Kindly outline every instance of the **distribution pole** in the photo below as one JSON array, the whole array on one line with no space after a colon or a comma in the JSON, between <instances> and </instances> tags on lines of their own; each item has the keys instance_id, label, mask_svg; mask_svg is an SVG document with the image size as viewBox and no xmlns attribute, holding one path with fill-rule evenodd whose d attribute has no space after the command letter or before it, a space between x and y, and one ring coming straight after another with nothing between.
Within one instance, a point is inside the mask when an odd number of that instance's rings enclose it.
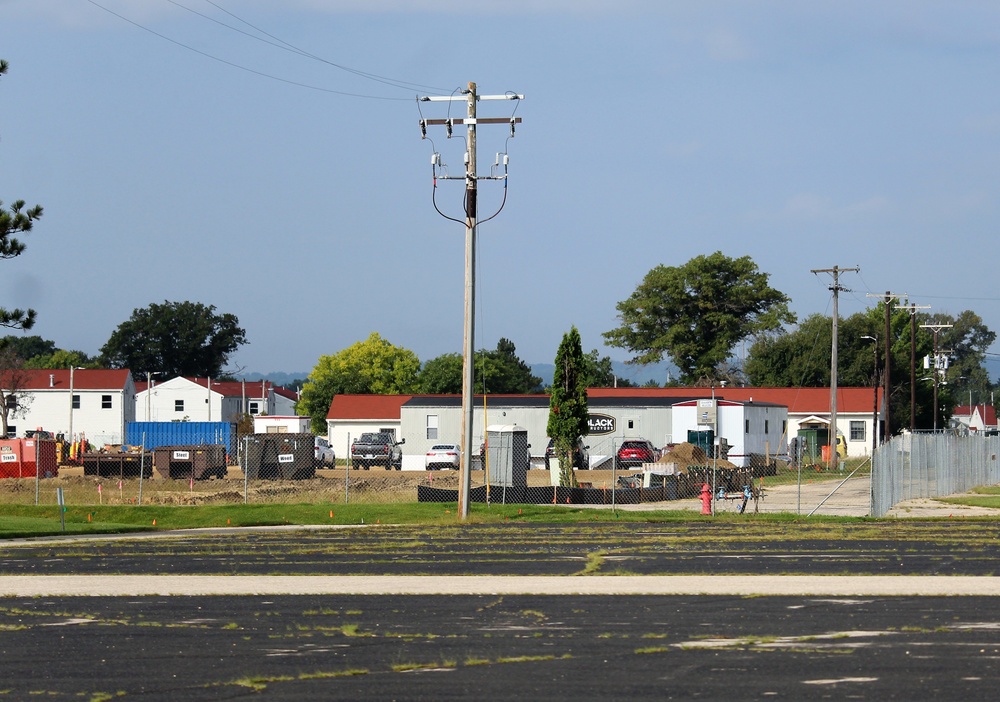
<instances>
[{"instance_id":1,"label":"distribution pole","mask_svg":"<svg viewBox=\"0 0 1000 702\"><path fill-rule=\"evenodd\" d=\"M916 348L915 344L916 328L915 316L918 309L930 309L930 305L924 306L911 305L897 306L897 309L904 309L909 311L910 315L910 408L909 430L912 434L915 430L916 385Z\"/></svg>"},{"instance_id":2,"label":"distribution pole","mask_svg":"<svg viewBox=\"0 0 1000 702\"><path fill-rule=\"evenodd\" d=\"M458 510L460 518L464 520L468 516L471 487L471 466L474 405L474 325L475 303L475 256L477 213L477 184L476 109L477 105L476 84L469 81L467 106L468 120L467 130L468 137L467 154L465 210L466 218L465 263L465 287L462 413L463 421L460 441L462 446L460 485L458 496Z\"/></svg>"},{"instance_id":3,"label":"distribution pole","mask_svg":"<svg viewBox=\"0 0 1000 702\"><path fill-rule=\"evenodd\" d=\"M883 441L889 441L891 437L891 402L891 368L892 346L891 321L891 303L894 298L906 297L906 294L896 294L886 291L884 297L868 293L867 297L872 297L884 299L885 305L885 349L886 353L883 377L883 404L885 408L883 422Z\"/></svg>"},{"instance_id":4,"label":"distribution pole","mask_svg":"<svg viewBox=\"0 0 1000 702\"><path fill-rule=\"evenodd\" d=\"M422 97L420 101L450 101L465 100L467 104L467 119L421 119L421 128L425 135L427 125L446 125L450 138L453 125L465 124L467 128L467 140L465 156L465 203L464 210L465 240L465 269L463 335L463 372L461 454L458 500L458 515L463 520L468 517L471 488L471 470L474 405L474 337L475 315L475 276L477 228L479 221L477 209L477 181L485 178L477 175L477 153L476 128L478 124L510 124L513 137L514 125L521 122L521 118L488 118L482 119L477 117L477 103L481 100L521 100L524 96L513 93L502 95L481 96L477 92L476 83L470 81L464 95L443 97ZM485 179L506 180L505 175L489 177ZM440 160L436 153L431 163L436 167ZM457 179L442 175L441 180ZM435 188L437 175L435 170Z\"/></svg>"},{"instance_id":5,"label":"distribution pole","mask_svg":"<svg viewBox=\"0 0 1000 702\"><path fill-rule=\"evenodd\" d=\"M933 401L934 405L933 410L933 431L937 433L938 407L939 365L938 352L938 334L942 329L951 328L953 324L926 324L919 327L932 330L933 336L933 343L934 365L933 370L934 374L933 379Z\"/></svg>"},{"instance_id":6,"label":"distribution pole","mask_svg":"<svg viewBox=\"0 0 1000 702\"><path fill-rule=\"evenodd\" d=\"M810 272L814 274L824 272L832 274L833 283L830 287L833 297L832 314L831 373L830 427L829 431L830 461L829 466L831 470L835 469L838 463L837 444L837 414L838 358L838 295L840 291L846 289L839 285L839 273L845 271L860 272L860 267L848 268L842 268L835 266L831 269L815 269Z\"/></svg>"}]
</instances>

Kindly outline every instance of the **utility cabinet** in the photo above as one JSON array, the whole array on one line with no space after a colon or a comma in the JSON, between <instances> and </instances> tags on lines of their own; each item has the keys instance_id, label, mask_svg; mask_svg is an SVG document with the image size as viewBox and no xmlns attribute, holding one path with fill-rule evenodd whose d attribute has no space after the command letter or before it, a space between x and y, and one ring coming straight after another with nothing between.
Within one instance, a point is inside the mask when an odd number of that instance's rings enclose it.
<instances>
[{"instance_id":1,"label":"utility cabinet","mask_svg":"<svg viewBox=\"0 0 1000 702\"><path fill-rule=\"evenodd\" d=\"M487 454L490 485L509 487L527 487L527 471L530 465L530 459L527 429L516 425L492 425L487 428Z\"/></svg>"}]
</instances>

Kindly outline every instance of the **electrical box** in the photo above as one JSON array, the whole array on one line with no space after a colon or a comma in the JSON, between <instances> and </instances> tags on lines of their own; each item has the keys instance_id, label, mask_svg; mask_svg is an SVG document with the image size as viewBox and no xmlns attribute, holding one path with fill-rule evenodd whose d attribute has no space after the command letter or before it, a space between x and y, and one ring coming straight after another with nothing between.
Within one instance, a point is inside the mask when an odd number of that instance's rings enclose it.
<instances>
[{"instance_id":1,"label":"electrical box","mask_svg":"<svg viewBox=\"0 0 1000 702\"><path fill-rule=\"evenodd\" d=\"M527 487L527 473L530 463L529 446L527 440L527 429L516 425L492 425L487 428L487 468L489 472L488 480L491 485L507 487Z\"/></svg>"}]
</instances>

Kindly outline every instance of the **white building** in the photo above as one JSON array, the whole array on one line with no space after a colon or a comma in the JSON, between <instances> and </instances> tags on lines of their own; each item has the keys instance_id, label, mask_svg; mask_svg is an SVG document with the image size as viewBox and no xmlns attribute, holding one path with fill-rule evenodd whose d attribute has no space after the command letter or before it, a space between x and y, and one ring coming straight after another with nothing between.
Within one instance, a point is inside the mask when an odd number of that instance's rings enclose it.
<instances>
[{"instance_id":1,"label":"white building","mask_svg":"<svg viewBox=\"0 0 1000 702\"><path fill-rule=\"evenodd\" d=\"M275 386L267 381L220 381L208 378L177 377L158 383L153 375L147 380L136 382L136 421L166 422L183 421L235 422L243 412L252 416L262 415L291 414L285 411L276 411L279 405L283 408L287 408L287 397L279 401Z\"/></svg>"},{"instance_id":2,"label":"white building","mask_svg":"<svg viewBox=\"0 0 1000 702\"><path fill-rule=\"evenodd\" d=\"M135 386L129 370L86 369L42 369L8 372L0 376L6 397L13 396L13 400L8 399L8 406L15 405L8 419L8 432L10 436L23 436L26 430L40 428L73 440L84 437L97 446L123 443L127 423L135 420Z\"/></svg>"}]
</instances>

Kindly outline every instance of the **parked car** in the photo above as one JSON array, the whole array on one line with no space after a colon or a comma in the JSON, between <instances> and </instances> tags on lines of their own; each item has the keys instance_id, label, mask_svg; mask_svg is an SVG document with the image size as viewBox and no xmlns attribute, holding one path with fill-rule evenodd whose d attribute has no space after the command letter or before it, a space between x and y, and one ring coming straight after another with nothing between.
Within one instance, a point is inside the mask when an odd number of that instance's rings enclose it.
<instances>
[{"instance_id":1,"label":"parked car","mask_svg":"<svg viewBox=\"0 0 1000 702\"><path fill-rule=\"evenodd\" d=\"M335 467L335 453L333 448L329 443L327 439L322 437L316 436L314 442L314 463L317 468L322 467Z\"/></svg>"},{"instance_id":2,"label":"parked car","mask_svg":"<svg viewBox=\"0 0 1000 702\"><path fill-rule=\"evenodd\" d=\"M578 437L572 451L572 464L574 469L585 470L590 468L590 460L588 451L589 446L585 445L582 437ZM545 453L545 466L547 470L550 469L550 460L554 458L555 454L554 445L554 440L550 438L547 445Z\"/></svg>"},{"instance_id":3,"label":"parked car","mask_svg":"<svg viewBox=\"0 0 1000 702\"><path fill-rule=\"evenodd\" d=\"M660 451L654 447L651 441L643 439L628 439L623 441L616 454L615 463L616 468L640 468L642 464L656 462L660 457Z\"/></svg>"},{"instance_id":4,"label":"parked car","mask_svg":"<svg viewBox=\"0 0 1000 702\"><path fill-rule=\"evenodd\" d=\"M459 446L456 444L434 444L425 456L425 465L426 469L431 470L445 468L458 470L460 466L460 461L461 455Z\"/></svg>"}]
</instances>

